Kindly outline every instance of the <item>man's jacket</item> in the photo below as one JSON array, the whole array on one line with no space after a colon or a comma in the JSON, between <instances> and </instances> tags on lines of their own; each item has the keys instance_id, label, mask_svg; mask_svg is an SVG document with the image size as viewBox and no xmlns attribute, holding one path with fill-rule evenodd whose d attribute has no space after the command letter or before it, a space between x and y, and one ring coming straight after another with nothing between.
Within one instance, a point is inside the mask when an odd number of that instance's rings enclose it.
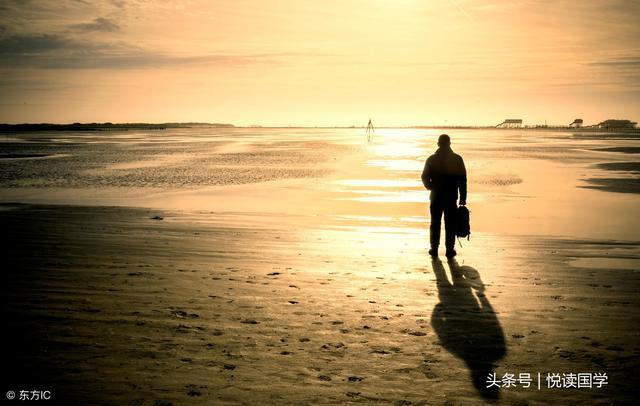
<instances>
[{"instance_id":1,"label":"man's jacket","mask_svg":"<svg viewBox=\"0 0 640 406\"><path fill-rule=\"evenodd\" d=\"M431 191L431 200L443 200L456 201L458 197L458 189L460 192L460 203L466 203L467 191L467 182L466 169L462 157L452 151L451 147L440 147L436 152L427 159L421 176L424 186Z\"/></svg>"}]
</instances>

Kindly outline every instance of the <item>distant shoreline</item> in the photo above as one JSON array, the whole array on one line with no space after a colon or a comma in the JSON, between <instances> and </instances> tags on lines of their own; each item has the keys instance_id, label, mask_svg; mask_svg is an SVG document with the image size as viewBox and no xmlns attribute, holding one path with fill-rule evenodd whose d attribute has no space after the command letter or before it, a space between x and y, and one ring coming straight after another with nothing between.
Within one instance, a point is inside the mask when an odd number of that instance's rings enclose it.
<instances>
[{"instance_id":1,"label":"distant shoreline","mask_svg":"<svg viewBox=\"0 0 640 406\"><path fill-rule=\"evenodd\" d=\"M257 125L241 126L225 123L207 123L189 122L181 123L177 122L169 123L108 123L77 123L67 124L33 123L9 124L0 123L0 133L38 132L55 131L117 131L140 130L163 130L177 128L216 128L291 129L365 129L365 126L263 126ZM507 130L542 131L600 132L619 132L640 134L640 128L608 128L586 127L552 126L531 126L513 127L446 125L445 126L423 125L413 126L386 126L376 127L376 129L438 129L442 130L479 129Z\"/></svg>"},{"instance_id":2,"label":"distant shoreline","mask_svg":"<svg viewBox=\"0 0 640 406\"><path fill-rule=\"evenodd\" d=\"M234 128L235 126L231 124L219 123L112 123L109 122L105 123L82 123L62 124L40 123L33 124L29 123L15 124L0 124L0 132L16 132L39 131L117 131L138 130L142 129L147 130L163 130L171 128L213 127L218 128Z\"/></svg>"}]
</instances>

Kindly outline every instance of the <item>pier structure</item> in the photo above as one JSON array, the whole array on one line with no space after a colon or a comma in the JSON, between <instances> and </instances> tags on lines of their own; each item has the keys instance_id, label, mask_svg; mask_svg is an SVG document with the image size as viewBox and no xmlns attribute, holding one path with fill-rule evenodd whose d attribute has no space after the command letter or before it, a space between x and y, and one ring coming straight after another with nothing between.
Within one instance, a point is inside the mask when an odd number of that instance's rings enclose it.
<instances>
[{"instance_id":1,"label":"pier structure","mask_svg":"<svg viewBox=\"0 0 640 406\"><path fill-rule=\"evenodd\" d=\"M581 128L583 125L583 119L579 118L576 118L573 122L569 124L569 127L574 128Z\"/></svg>"},{"instance_id":2,"label":"pier structure","mask_svg":"<svg viewBox=\"0 0 640 406\"><path fill-rule=\"evenodd\" d=\"M636 128L637 122L633 122L629 120L623 119L608 119L596 125L597 128L606 129L632 129Z\"/></svg>"},{"instance_id":3,"label":"pier structure","mask_svg":"<svg viewBox=\"0 0 640 406\"><path fill-rule=\"evenodd\" d=\"M496 128L521 128L523 125L523 120L521 119L506 119L501 123L497 125L496 124Z\"/></svg>"}]
</instances>

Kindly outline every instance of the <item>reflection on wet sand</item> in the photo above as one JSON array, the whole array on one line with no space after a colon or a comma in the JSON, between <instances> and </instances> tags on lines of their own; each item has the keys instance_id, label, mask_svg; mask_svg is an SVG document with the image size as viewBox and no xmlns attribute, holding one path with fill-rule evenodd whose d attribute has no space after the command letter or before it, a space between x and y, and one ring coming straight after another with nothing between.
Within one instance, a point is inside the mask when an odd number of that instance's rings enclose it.
<instances>
[{"instance_id":1,"label":"reflection on wet sand","mask_svg":"<svg viewBox=\"0 0 640 406\"><path fill-rule=\"evenodd\" d=\"M628 162L621 152L591 151L596 147L634 148L630 140L576 139L561 133L484 130L455 131L455 141L469 163L473 238L459 250L460 260L479 268L493 294L490 305L476 269L453 262L432 264L439 285L426 282L432 277L426 260L428 195L419 182L419 173L439 131L383 130L362 147L362 130L244 129L212 130L195 129L160 133L29 135L1 144L8 154L65 154L57 159L0 159L0 202L0 228L11 236L3 251L5 270L1 291L6 338L4 359L16 380L50 383L72 404L186 404L197 403L300 404L484 404L499 397L503 404L557 404L631 403L638 398L637 366L639 350L636 329L640 306L638 194L584 189L581 179L610 177L612 165L596 166L598 162ZM597 390L528 390L520 386L486 391L487 373L606 371L612 384ZM13 202L56 203L60 206L17 205ZM501 310L499 322L491 306Z\"/></svg>"},{"instance_id":2,"label":"reflection on wet sand","mask_svg":"<svg viewBox=\"0 0 640 406\"><path fill-rule=\"evenodd\" d=\"M432 325L440 340L443 347L466 363L470 371L474 387L486 398L499 398L499 389L495 387L488 389L486 383L487 375L494 371L495 363L506 355L505 337L501 325L488 299L484 293L484 285L477 270L469 266L460 266L455 259L448 260L448 264L453 282L449 282L443 263L438 258L431 260L437 282L439 302L434 308L431 320Z\"/></svg>"}]
</instances>

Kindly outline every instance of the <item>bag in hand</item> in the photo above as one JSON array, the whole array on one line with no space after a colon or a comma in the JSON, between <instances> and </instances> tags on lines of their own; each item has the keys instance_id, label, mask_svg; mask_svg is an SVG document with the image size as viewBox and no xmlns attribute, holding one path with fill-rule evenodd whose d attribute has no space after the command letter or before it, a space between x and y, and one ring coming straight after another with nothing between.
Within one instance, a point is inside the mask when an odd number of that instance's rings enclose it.
<instances>
[{"instance_id":1,"label":"bag in hand","mask_svg":"<svg viewBox=\"0 0 640 406\"><path fill-rule=\"evenodd\" d=\"M456 236L469 239L470 235L470 213L466 206L458 206L456 213Z\"/></svg>"}]
</instances>

